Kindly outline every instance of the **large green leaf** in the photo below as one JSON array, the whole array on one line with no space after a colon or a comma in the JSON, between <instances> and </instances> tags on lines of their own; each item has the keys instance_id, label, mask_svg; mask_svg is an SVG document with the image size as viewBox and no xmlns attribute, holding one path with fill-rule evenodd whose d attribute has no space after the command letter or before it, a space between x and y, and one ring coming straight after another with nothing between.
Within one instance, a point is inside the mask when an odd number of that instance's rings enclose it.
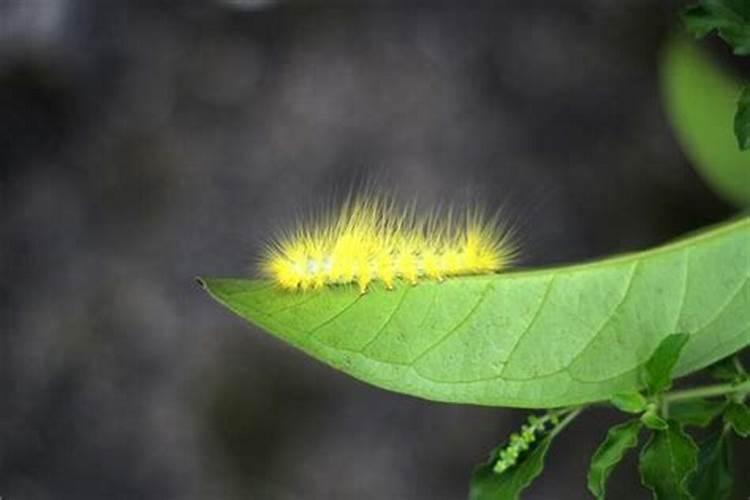
<instances>
[{"instance_id":1,"label":"large green leaf","mask_svg":"<svg viewBox=\"0 0 750 500\"><path fill-rule=\"evenodd\" d=\"M734 132L735 116L742 85L723 71L698 48L695 43L680 37L675 37L665 45L661 62L661 78L663 95L667 113L681 146L701 176L724 198L739 207L750 207L750 150L740 151Z\"/></svg>"},{"instance_id":2,"label":"large green leaf","mask_svg":"<svg viewBox=\"0 0 750 500\"><path fill-rule=\"evenodd\" d=\"M359 379L387 389L437 401L532 408L554 407L607 399L617 393L637 390L641 386L643 367L663 338L675 332L691 335L674 370L677 376L706 366L750 344L750 217L728 223L659 248L580 265L492 275L448 279L441 283L425 282L414 286L399 284L394 292L375 286L363 296L354 287L344 286L309 292L292 293L275 288L270 282L236 279L206 279L200 281L213 297L239 315L316 358Z\"/></svg>"}]
</instances>

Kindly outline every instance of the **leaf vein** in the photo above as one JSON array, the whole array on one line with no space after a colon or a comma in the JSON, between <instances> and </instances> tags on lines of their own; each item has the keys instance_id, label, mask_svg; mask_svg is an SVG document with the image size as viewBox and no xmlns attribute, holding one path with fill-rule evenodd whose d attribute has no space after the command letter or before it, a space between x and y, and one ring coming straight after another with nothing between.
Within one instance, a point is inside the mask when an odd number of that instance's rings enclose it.
<instances>
[{"instance_id":1,"label":"leaf vein","mask_svg":"<svg viewBox=\"0 0 750 500\"><path fill-rule=\"evenodd\" d=\"M368 341L365 345L361 347L358 351L364 353L364 351L378 340L378 339L393 319L396 314L400 309L405 301L405 299L411 287L407 286L399 300L394 307L383 324L381 326L371 340Z\"/></svg>"},{"instance_id":2,"label":"leaf vein","mask_svg":"<svg viewBox=\"0 0 750 500\"><path fill-rule=\"evenodd\" d=\"M348 311L352 307L357 303L364 294L360 294L351 302L331 317L315 327L308 331L308 336L314 337L316 332L317 332L322 328L329 324ZM330 344L324 343L328 346Z\"/></svg>"},{"instance_id":3,"label":"leaf vein","mask_svg":"<svg viewBox=\"0 0 750 500\"><path fill-rule=\"evenodd\" d=\"M488 281L487 285L483 288L477 301L462 320L459 322L420 354L411 361L411 364L414 365L432 351L439 346L455 333L472 317L474 313L486 298L489 291L492 287L492 282Z\"/></svg>"},{"instance_id":4,"label":"leaf vein","mask_svg":"<svg viewBox=\"0 0 750 500\"><path fill-rule=\"evenodd\" d=\"M513 345L505 361L507 363L509 362L525 336L530 330L533 325L538 319L549 297L553 284L557 277L555 273L548 282L541 300L534 314L529 322L521 333L516 341ZM505 372L507 369L507 364L506 365L498 377L504 377Z\"/></svg>"},{"instance_id":5,"label":"leaf vein","mask_svg":"<svg viewBox=\"0 0 750 500\"><path fill-rule=\"evenodd\" d=\"M584 345L575 356L573 356L566 366L555 372L549 374L553 374L564 371L568 371L573 364L582 356L610 323L627 299L630 293L637 272L640 268L641 261L639 260L632 264L626 284L623 288L622 296L607 317L597 329L592 336Z\"/></svg>"},{"instance_id":6,"label":"leaf vein","mask_svg":"<svg viewBox=\"0 0 750 500\"><path fill-rule=\"evenodd\" d=\"M723 314L727 308L731 305L739 294L750 280L750 276L746 276L740 283L738 287L732 294L730 297L706 323L700 327L696 329L696 333L704 330L720 319Z\"/></svg>"},{"instance_id":7,"label":"leaf vein","mask_svg":"<svg viewBox=\"0 0 750 500\"><path fill-rule=\"evenodd\" d=\"M691 256L690 247L685 248L685 257L683 260L683 281L682 292L677 310L677 313L674 325L672 329L672 333L677 333L683 313L686 301L686 295L687 297L690 264Z\"/></svg>"}]
</instances>

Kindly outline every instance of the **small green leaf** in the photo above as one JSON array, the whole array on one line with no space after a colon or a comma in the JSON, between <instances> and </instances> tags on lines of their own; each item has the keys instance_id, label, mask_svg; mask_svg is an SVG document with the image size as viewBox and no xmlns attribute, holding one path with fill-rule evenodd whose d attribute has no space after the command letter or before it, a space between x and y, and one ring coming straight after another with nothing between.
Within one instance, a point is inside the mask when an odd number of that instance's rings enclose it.
<instances>
[{"instance_id":1,"label":"small green leaf","mask_svg":"<svg viewBox=\"0 0 750 500\"><path fill-rule=\"evenodd\" d=\"M689 339L689 334L673 334L664 338L654 352L648 361L645 366L645 381L646 385L652 394L660 392L668 388L671 384L671 379L672 371L678 360L683 348Z\"/></svg>"},{"instance_id":2,"label":"small green leaf","mask_svg":"<svg viewBox=\"0 0 750 500\"><path fill-rule=\"evenodd\" d=\"M658 248L581 265L447 279L440 283L426 281L414 286L398 283L392 292L376 285L362 296L355 287L341 286L300 293L284 292L265 280L207 279L199 281L212 297L232 311L298 349L354 377L383 388L432 400L460 403L531 408L552 408L610 399L613 394L641 389L643 366L662 339L672 332L690 332L690 338L673 372L680 376L704 367L750 344L750 219L744 217Z\"/></svg>"},{"instance_id":3,"label":"small green leaf","mask_svg":"<svg viewBox=\"0 0 750 500\"><path fill-rule=\"evenodd\" d=\"M640 417L640 421L648 428L654 430L662 431L668 429L669 426L667 421L665 420L653 411L648 411Z\"/></svg>"},{"instance_id":4,"label":"small green leaf","mask_svg":"<svg viewBox=\"0 0 750 500\"><path fill-rule=\"evenodd\" d=\"M729 404L729 406L725 412L724 417L725 421L730 424L736 434L742 437L746 437L750 436L750 408L745 404L734 402Z\"/></svg>"},{"instance_id":5,"label":"small green leaf","mask_svg":"<svg viewBox=\"0 0 750 500\"><path fill-rule=\"evenodd\" d=\"M696 500L725 500L731 497L733 484L731 447L725 433L721 432L714 435L701 445L698 457L698 466L696 472L689 477L690 489Z\"/></svg>"},{"instance_id":6,"label":"small green leaf","mask_svg":"<svg viewBox=\"0 0 750 500\"><path fill-rule=\"evenodd\" d=\"M603 500L605 496L607 479L614 468L622 459L627 451L637 445L638 437L642 424L637 418L610 428L604 441L599 447L593 456L588 474L588 488L598 500Z\"/></svg>"},{"instance_id":7,"label":"small green leaf","mask_svg":"<svg viewBox=\"0 0 750 500\"><path fill-rule=\"evenodd\" d=\"M492 451L489 461L474 470L470 483L469 500L496 500L501 499L513 500L518 499L521 492L528 487L535 478L542 472L544 465L544 459L554 436L553 434L548 434L527 454L521 457L516 465L499 474L493 471L494 465L498 460L500 451L506 446L499 447Z\"/></svg>"},{"instance_id":8,"label":"small green leaf","mask_svg":"<svg viewBox=\"0 0 750 500\"><path fill-rule=\"evenodd\" d=\"M750 149L750 86L746 86L739 98L737 111L735 115L734 126L735 135L736 135L740 149L745 150Z\"/></svg>"},{"instance_id":9,"label":"small green leaf","mask_svg":"<svg viewBox=\"0 0 750 500\"><path fill-rule=\"evenodd\" d=\"M742 86L738 81L693 42L682 37L672 37L663 48L661 62L661 85L664 103L670 123L683 150L695 169L712 188L727 201L739 207L750 207L750 151L738 149L733 126L737 111L737 102Z\"/></svg>"},{"instance_id":10,"label":"small green leaf","mask_svg":"<svg viewBox=\"0 0 750 500\"><path fill-rule=\"evenodd\" d=\"M726 400L695 399L673 402L669 408L669 416L681 424L702 427L706 427L726 408L727 404Z\"/></svg>"},{"instance_id":11,"label":"small green leaf","mask_svg":"<svg viewBox=\"0 0 750 500\"><path fill-rule=\"evenodd\" d=\"M668 428L662 431L655 431L643 449L640 455L640 470L642 483L653 491L655 500L680 500L693 498L687 488L687 481L690 474L696 469L698 449L691 437L684 433L676 422L670 422Z\"/></svg>"},{"instance_id":12,"label":"small green leaf","mask_svg":"<svg viewBox=\"0 0 750 500\"><path fill-rule=\"evenodd\" d=\"M697 5L688 8L683 11L682 19L687 29L697 37L702 37L715 30L718 32L719 36L733 48L735 55L750 55L750 4L745 0L700 0Z\"/></svg>"},{"instance_id":13,"label":"small green leaf","mask_svg":"<svg viewBox=\"0 0 750 500\"><path fill-rule=\"evenodd\" d=\"M611 403L622 411L629 413L639 413L645 410L648 401L640 392L628 392L626 393L618 393L611 398Z\"/></svg>"}]
</instances>

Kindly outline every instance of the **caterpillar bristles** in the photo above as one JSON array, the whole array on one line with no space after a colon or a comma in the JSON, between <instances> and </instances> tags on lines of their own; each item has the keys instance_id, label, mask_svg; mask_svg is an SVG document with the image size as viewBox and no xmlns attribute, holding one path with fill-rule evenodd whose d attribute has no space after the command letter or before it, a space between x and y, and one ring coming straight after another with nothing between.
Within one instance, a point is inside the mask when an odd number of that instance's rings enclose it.
<instances>
[{"instance_id":1,"label":"caterpillar bristles","mask_svg":"<svg viewBox=\"0 0 750 500\"><path fill-rule=\"evenodd\" d=\"M310 225L299 224L292 231L284 233L269 244L261 260L260 272L286 291L307 290L336 285L355 283L364 294L371 282L380 282L389 290L400 280L415 284L424 279L440 281L457 276L495 273L507 269L515 259L517 251L511 232L497 215L489 217L479 208L437 211L427 216L417 216L414 204L401 208L391 196L365 194L348 197L339 209L322 215Z\"/></svg>"}]
</instances>

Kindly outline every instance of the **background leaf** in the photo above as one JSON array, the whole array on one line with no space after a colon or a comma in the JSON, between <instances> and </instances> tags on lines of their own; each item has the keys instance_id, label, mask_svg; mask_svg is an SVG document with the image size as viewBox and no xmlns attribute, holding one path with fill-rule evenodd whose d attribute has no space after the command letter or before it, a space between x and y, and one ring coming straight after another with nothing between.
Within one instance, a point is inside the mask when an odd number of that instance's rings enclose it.
<instances>
[{"instance_id":1,"label":"background leaf","mask_svg":"<svg viewBox=\"0 0 750 500\"><path fill-rule=\"evenodd\" d=\"M697 469L689 479L692 493L696 500L723 500L730 497L733 485L731 447L726 434L722 432L716 434L707 440L700 448Z\"/></svg>"},{"instance_id":2,"label":"background leaf","mask_svg":"<svg viewBox=\"0 0 750 500\"><path fill-rule=\"evenodd\" d=\"M698 37L702 37L715 30L721 38L731 46L737 55L750 55L750 4L745 0L700 0L696 5L686 8L683 12L682 19L688 30Z\"/></svg>"},{"instance_id":3,"label":"background leaf","mask_svg":"<svg viewBox=\"0 0 750 500\"><path fill-rule=\"evenodd\" d=\"M479 466L473 473L470 486L469 500L496 500L501 499L513 500L519 498L520 493L529 486L534 479L542 472L544 465L544 459L554 436L553 434L549 434L538 442L538 445L534 448L513 467L500 474L495 473L492 468L497 460L499 451L505 446L499 447L493 451L488 462Z\"/></svg>"},{"instance_id":4,"label":"background leaf","mask_svg":"<svg viewBox=\"0 0 750 500\"><path fill-rule=\"evenodd\" d=\"M693 400L676 401L670 404L669 409L669 417L684 425L690 425L700 427L705 427L711 423L726 408L727 404L726 400L693 399Z\"/></svg>"},{"instance_id":5,"label":"background leaf","mask_svg":"<svg viewBox=\"0 0 750 500\"><path fill-rule=\"evenodd\" d=\"M651 393L657 393L662 391L670 386L672 371L678 360L683 348L689 339L689 334L672 334L664 338L647 362L644 369L645 379L645 384Z\"/></svg>"},{"instance_id":6,"label":"background leaf","mask_svg":"<svg viewBox=\"0 0 750 500\"><path fill-rule=\"evenodd\" d=\"M682 431L677 423L670 422L668 428L662 431L655 431L641 453L640 460L640 471L643 484L652 490L656 500L687 499L693 498L687 488L688 476L697 468L697 460L698 448L690 437Z\"/></svg>"},{"instance_id":7,"label":"background leaf","mask_svg":"<svg viewBox=\"0 0 750 500\"><path fill-rule=\"evenodd\" d=\"M746 437L750 436L750 408L745 404L733 402L729 406L726 411L724 417L727 423L729 423L737 434L742 437Z\"/></svg>"},{"instance_id":8,"label":"background leaf","mask_svg":"<svg viewBox=\"0 0 750 500\"><path fill-rule=\"evenodd\" d=\"M425 282L415 286L400 284L394 292L375 287L363 296L353 287L338 287L306 293L287 293L264 281L209 279L201 282L213 297L236 313L305 352L357 378L388 389L439 401L533 408L558 407L611 398L612 394L639 389L643 366L664 336L676 332L690 332L690 338L676 367L676 374L693 372L750 344L750 219L742 219L653 250L582 265L505 274L448 279L441 283Z\"/></svg>"},{"instance_id":9,"label":"background leaf","mask_svg":"<svg viewBox=\"0 0 750 500\"><path fill-rule=\"evenodd\" d=\"M693 42L682 37L674 37L664 45L661 61L661 84L663 97L668 117L682 148L704 180L721 196L738 207L750 207L750 151L739 151L733 128L737 106L737 101L742 86L714 63Z\"/></svg>"},{"instance_id":10,"label":"background leaf","mask_svg":"<svg viewBox=\"0 0 750 500\"><path fill-rule=\"evenodd\" d=\"M622 459L627 451L637 445L638 437L642 424L637 418L610 428L604 441L596 451L592 458L587 480L589 491L599 500L605 499L606 482L613 469Z\"/></svg>"}]
</instances>

